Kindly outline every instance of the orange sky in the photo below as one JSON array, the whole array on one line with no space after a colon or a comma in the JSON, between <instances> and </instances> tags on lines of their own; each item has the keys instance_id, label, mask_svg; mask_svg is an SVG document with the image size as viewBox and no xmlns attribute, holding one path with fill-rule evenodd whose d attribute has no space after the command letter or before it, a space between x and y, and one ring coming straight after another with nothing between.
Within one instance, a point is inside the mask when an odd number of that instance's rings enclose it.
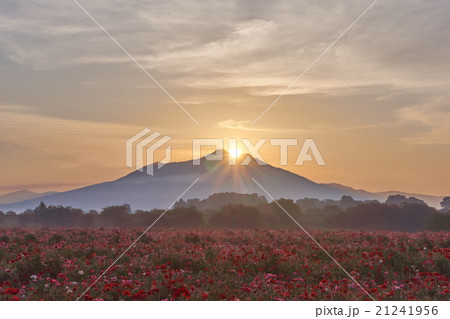
<instances>
[{"instance_id":1,"label":"orange sky","mask_svg":"<svg viewBox=\"0 0 450 319\"><path fill-rule=\"evenodd\" d=\"M318 182L339 183L372 191L396 190L437 195L450 195L450 128L449 81L448 1L399 1L378 3L333 46L284 97L253 126L252 122L370 5L372 1L307 1L199 3L192 1L143 2L135 1L121 5L102 0L80 2L175 98L199 122L199 127L82 11L72 3L42 0L29 7L25 1L7 1L0 9L0 112L0 194L25 188L36 191L65 190L118 178L131 171L125 164L125 140L146 127L172 137L173 160L190 160L192 138L248 138L255 142L261 138L313 138L323 155L325 166L308 163L300 167L293 164L301 146L290 147L289 163L285 168ZM279 149L266 143L262 150L265 161L278 167Z\"/></svg>"}]
</instances>

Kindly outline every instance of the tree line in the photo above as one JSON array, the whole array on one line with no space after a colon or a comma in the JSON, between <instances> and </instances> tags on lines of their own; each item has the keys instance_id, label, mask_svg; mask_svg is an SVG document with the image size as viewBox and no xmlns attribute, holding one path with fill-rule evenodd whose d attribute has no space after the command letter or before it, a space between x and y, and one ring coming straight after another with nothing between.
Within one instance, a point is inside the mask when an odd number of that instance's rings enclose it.
<instances>
[{"instance_id":1,"label":"tree line","mask_svg":"<svg viewBox=\"0 0 450 319\"><path fill-rule=\"evenodd\" d=\"M169 210L154 209L149 211L139 210L133 212L128 204L104 207L100 212L93 210L86 212L80 209L69 207L41 204L33 210L28 210L21 214L0 211L0 227L145 227L154 223L154 227L175 228L269 228L273 229L298 227L294 220L305 227L320 229L347 229L351 230L364 229L402 231L450 231L450 213L444 209L440 211L414 199L403 198L395 196L382 203L375 201L357 201L349 196L344 196L338 201L328 200L304 199L296 201L281 198L275 202L268 202L262 195L250 194L222 193L213 195L203 200L194 199L186 201L180 200Z\"/></svg>"}]
</instances>

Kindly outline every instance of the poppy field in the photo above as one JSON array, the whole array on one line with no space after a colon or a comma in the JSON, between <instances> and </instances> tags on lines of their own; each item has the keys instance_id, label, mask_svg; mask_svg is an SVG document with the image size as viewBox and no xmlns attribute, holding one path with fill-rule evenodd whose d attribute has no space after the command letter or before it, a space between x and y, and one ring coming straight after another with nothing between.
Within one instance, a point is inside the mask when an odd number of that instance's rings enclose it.
<instances>
[{"instance_id":1,"label":"poppy field","mask_svg":"<svg viewBox=\"0 0 450 319\"><path fill-rule=\"evenodd\" d=\"M0 229L0 300L75 300L80 296L80 300L370 300L369 294L376 300L450 300L450 233L337 232L317 231L310 233L354 279L356 283L321 249L304 232L289 230L175 230L152 229L146 234L103 276L99 277L142 233L143 229L112 228L108 229ZM84 294L85 290L94 282L92 288Z\"/></svg>"}]
</instances>

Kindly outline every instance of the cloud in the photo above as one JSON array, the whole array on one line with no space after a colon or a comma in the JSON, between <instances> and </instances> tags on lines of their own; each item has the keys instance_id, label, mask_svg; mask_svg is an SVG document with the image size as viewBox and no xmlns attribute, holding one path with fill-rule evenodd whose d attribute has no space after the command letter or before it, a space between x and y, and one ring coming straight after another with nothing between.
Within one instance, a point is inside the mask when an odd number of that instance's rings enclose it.
<instances>
[{"instance_id":1,"label":"cloud","mask_svg":"<svg viewBox=\"0 0 450 319\"><path fill-rule=\"evenodd\" d=\"M90 121L73 120L54 118L33 113L31 107L16 105L0 105L0 141L26 149L36 156L44 156L54 161L57 165L66 167L79 165L80 163L89 164L89 163L113 167L118 163L105 161L105 153L112 155L123 148L124 141L140 128L132 126L114 123L105 123ZM97 152L102 148L103 154ZM112 157L117 159L117 155Z\"/></svg>"},{"instance_id":2,"label":"cloud","mask_svg":"<svg viewBox=\"0 0 450 319\"><path fill-rule=\"evenodd\" d=\"M201 3L194 1L145 2L135 1L126 2L98 0L80 3L141 62L153 72L172 84L198 88L215 88L248 87L253 95L275 95L292 83L323 50L340 35L370 3L356 0L332 3L328 1L285 1L275 4L269 2L239 1ZM447 18L448 2L444 1L400 1L376 4L321 60L289 94L297 94L354 86L387 84L397 87L443 86L450 84L447 75L450 70L447 60L450 50L447 34L450 22ZM132 63L114 43L71 1L61 2L41 0L30 6L25 0L7 1L6 9L1 9L0 44L7 56L17 63L27 65L35 69L50 69L75 66L79 64L103 64Z\"/></svg>"},{"instance_id":3,"label":"cloud","mask_svg":"<svg viewBox=\"0 0 450 319\"><path fill-rule=\"evenodd\" d=\"M272 129L252 127L251 125L251 121L238 121L233 119L229 119L227 120L221 121L217 123L216 122L216 127L224 128L228 129L244 131L257 132L272 132L276 131Z\"/></svg>"},{"instance_id":4,"label":"cloud","mask_svg":"<svg viewBox=\"0 0 450 319\"><path fill-rule=\"evenodd\" d=\"M416 126L418 131L417 133L412 133L407 137L403 138L403 141L412 144L435 144L450 145L450 108L449 97L444 98L438 98L433 101L428 103L404 108L399 110L397 114L401 125L410 126Z\"/></svg>"},{"instance_id":5,"label":"cloud","mask_svg":"<svg viewBox=\"0 0 450 319\"><path fill-rule=\"evenodd\" d=\"M35 112L35 109L29 106L20 105L16 104L0 104L0 112L22 113L26 113L34 110Z\"/></svg>"},{"instance_id":6,"label":"cloud","mask_svg":"<svg viewBox=\"0 0 450 319\"><path fill-rule=\"evenodd\" d=\"M294 133L298 134L303 133L301 134L309 133L317 132L317 130L311 129L287 128L283 128L282 130L276 128L260 127L252 126L252 121L239 121L232 119L221 121L216 123L215 126L216 127L234 130L257 133L271 133L275 135L284 134L290 134Z\"/></svg>"},{"instance_id":7,"label":"cloud","mask_svg":"<svg viewBox=\"0 0 450 319\"><path fill-rule=\"evenodd\" d=\"M331 1L327 0L284 1L254 0L207 1L177 0L162 1L150 0L78 0L179 102L203 125L192 130L190 121L170 100L117 46L73 1L34 0L3 0L0 10L0 93L3 103L0 107L0 142L9 143L10 155L0 158L12 164L2 170L2 183L7 184L4 172L18 170L14 162L29 160L36 166L22 178L49 184L61 179L73 180L65 175L65 169L75 172L75 168L96 167L97 171L87 170L73 174L77 178L95 176L103 180L110 176L97 167L122 167L122 140L145 127L164 127L161 131L177 138L182 143L192 136L248 134L261 135L314 134L332 147L344 141L350 146L358 140L361 144L352 160L336 157L335 167L344 170L356 166L382 160L379 154L363 160L369 141L378 141L380 155L386 153L400 142L420 156L428 143L449 145L448 127L450 110L447 105L450 83L450 43L448 39L450 3L444 0L415 0L379 1L279 102L254 128L251 123L289 85L368 7L372 0ZM47 170L53 176L48 180L30 176ZM442 172L447 164L441 164L437 169Z\"/></svg>"}]
</instances>

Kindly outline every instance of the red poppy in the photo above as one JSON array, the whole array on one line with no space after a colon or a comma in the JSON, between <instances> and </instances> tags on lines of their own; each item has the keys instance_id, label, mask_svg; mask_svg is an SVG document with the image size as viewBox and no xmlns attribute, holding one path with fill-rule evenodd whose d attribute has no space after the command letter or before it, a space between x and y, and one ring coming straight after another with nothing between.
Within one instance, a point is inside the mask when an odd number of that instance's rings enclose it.
<instances>
[{"instance_id":1,"label":"red poppy","mask_svg":"<svg viewBox=\"0 0 450 319\"><path fill-rule=\"evenodd\" d=\"M178 297L182 296L189 299L190 298L190 294L188 290L183 286L174 291L172 296L174 297L172 298L180 298Z\"/></svg>"},{"instance_id":2,"label":"red poppy","mask_svg":"<svg viewBox=\"0 0 450 319\"><path fill-rule=\"evenodd\" d=\"M5 291L6 294L15 295L17 295L19 293L19 289L15 288L7 288Z\"/></svg>"},{"instance_id":3,"label":"red poppy","mask_svg":"<svg viewBox=\"0 0 450 319\"><path fill-rule=\"evenodd\" d=\"M131 296L131 292L128 290L123 290L122 293L123 296Z\"/></svg>"}]
</instances>

